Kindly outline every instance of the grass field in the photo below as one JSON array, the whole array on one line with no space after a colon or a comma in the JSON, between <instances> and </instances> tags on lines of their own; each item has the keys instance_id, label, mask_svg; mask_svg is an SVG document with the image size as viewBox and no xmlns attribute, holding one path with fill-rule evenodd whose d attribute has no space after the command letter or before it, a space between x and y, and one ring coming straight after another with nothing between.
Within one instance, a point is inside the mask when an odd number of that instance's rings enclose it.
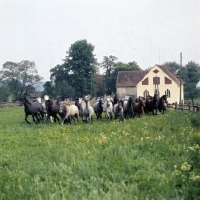
<instances>
[{"instance_id":1,"label":"grass field","mask_svg":"<svg viewBox=\"0 0 200 200\"><path fill-rule=\"evenodd\" d=\"M25 122L23 107L14 107L12 108L0 108L0 199L12 200L17 199L35 200L40 199L54 200L67 199L71 200L76 199L89 199L96 200L100 199L127 200L142 199L146 200L155 199L161 200L184 199L188 200L193 199L200 199L200 116L190 113L170 110L168 109L166 114L155 116L146 116L129 120L123 122L102 120L103 121L97 121L95 116L93 125L84 124L81 122L77 125L40 124L38 127L33 122L30 126ZM28 120L32 122L31 116Z\"/></svg>"}]
</instances>

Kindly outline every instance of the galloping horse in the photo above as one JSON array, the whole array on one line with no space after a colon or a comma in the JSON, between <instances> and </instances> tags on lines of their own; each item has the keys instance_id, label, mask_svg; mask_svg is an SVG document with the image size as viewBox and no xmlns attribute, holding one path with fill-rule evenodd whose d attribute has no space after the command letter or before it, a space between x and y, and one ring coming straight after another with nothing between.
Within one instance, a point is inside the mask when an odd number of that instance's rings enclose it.
<instances>
[{"instance_id":1,"label":"galloping horse","mask_svg":"<svg viewBox=\"0 0 200 200\"><path fill-rule=\"evenodd\" d=\"M153 97L149 95L146 97L145 106L145 114L149 114L152 113L152 109L151 102L153 99Z\"/></svg>"},{"instance_id":2,"label":"galloping horse","mask_svg":"<svg viewBox=\"0 0 200 200\"><path fill-rule=\"evenodd\" d=\"M56 123L56 119L60 125L60 121L57 115L58 113L59 115L59 105L55 103L55 101L47 95L44 96L46 109L47 111L47 113L46 124L49 120L51 115L54 119L55 124Z\"/></svg>"},{"instance_id":3,"label":"galloping horse","mask_svg":"<svg viewBox=\"0 0 200 200\"><path fill-rule=\"evenodd\" d=\"M23 95L24 96L20 97L20 106L24 105L25 119L25 120L28 124L32 124L27 120L29 119L27 119L29 115L31 115L34 122L37 124L43 119L44 115L45 112L43 107L39 102L35 102L35 104L29 96ZM41 115L41 119L40 117Z\"/></svg>"},{"instance_id":4,"label":"galloping horse","mask_svg":"<svg viewBox=\"0 0 200 200\"><path fill-rule=\"evenodd\" d=\"M103 105L104 101L103 103L103 99L101 96L98 102L97 100L96 104L95 102L93 106L95 114L96 114L97 119L102 119Z\"/></svg>"},{"instance_id":5,"label":"galloping horse","mask_svg":"<svg viewBox=\"0 0 200 200\"><path fill-rule=\"evenodd\" d=\"M125 117L128 118L126 117L133 118L134 118L134 112L133 108L134 104L134 97L130 96L127 100L125 99L122 104L123 105L124 113Z\"/></svg>"},{"instance_id":6,"label":"galloping horse","mask_svg":"<svg viewBox=\"0 0 200 200\"><path fill-rule=\"evenodd\" d=\"M160 97L158 103L158 107L160 113L161 111L163 115L166 110L165 103L167 104L167 95L164 95Z\"/></svg>"},{"instance_id":7,"label":"galloping horse","mask_svg":"<svg viewBox=\"0 0 200 200\"><path fill-rule=\"evenodd\" d=\"M159 99L157 94L154 94L154 96L152 100L151 101L151 106L153 116L154 114L154 109L156 111L156 115L157 115L158 107L158 103Z\"/></svg>"},{"instance_id":8,"label":"galloping horse","mask_svg":"<svg viewBox=\"0 0 200 200\"><path fill-rule=\"evenodd\" d=\"M143 98L139 98L135 101L138 101L134 103L133 110L135 114L135 116L137 116L141 117L141 115L144 115L145 101Z\"/></svg>"}]
</instances>

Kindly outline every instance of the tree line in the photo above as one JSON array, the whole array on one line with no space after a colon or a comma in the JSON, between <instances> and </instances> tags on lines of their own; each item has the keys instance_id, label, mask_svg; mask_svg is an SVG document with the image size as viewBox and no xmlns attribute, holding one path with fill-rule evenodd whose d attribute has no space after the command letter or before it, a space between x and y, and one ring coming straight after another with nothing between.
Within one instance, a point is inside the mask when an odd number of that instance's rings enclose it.
<instances>
[{"instance_id":1,"label":"tree line","mask_svg":"<svg viewBox=\"0 0 200 200\"><path fill-rule=\"evenodd\" d=\"M104 94L111 95L116 93L116 80L118 71L142 70L134 60L127 63L120 62L114 55L104 56L102 62L98 63L94 53L95 46L85 40L79 40L71 45L68 50L62 64L59 64L50 69L50 81L46 81L43 87L44 87L43 95L47 94L54 98L57 96L66 96L70 97L81 96L88 94L95 96L103 96ZM19 63L11 62L6 62L3 66L0 72L0 101L18 100L27 88L31 91L35 91L34 84L42 80L42 78L38 73L35 63L27 60L24 60ZM163 64L168 67L175 75L182 79L184 83L184 94L186 99L192 99L199 97L200 90L195 87L200 78L200 68L199 64L191 61L186 64L187 65L181 67L177 62L167 62ZM101 68L104 72L104 76L100 75Z\"/></svg>"}]
</instances>

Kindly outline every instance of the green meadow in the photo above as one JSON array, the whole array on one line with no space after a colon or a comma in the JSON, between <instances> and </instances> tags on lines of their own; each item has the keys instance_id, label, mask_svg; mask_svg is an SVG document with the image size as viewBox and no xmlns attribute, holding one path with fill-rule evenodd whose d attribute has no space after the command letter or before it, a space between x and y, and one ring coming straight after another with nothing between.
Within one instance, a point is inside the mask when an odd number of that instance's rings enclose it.
<instances>
[{"instance_id":1,"label":"green meadow","mask_svg":"<svg viewBox=\"0 0 200 200\"><path fill-rule=\"evenodd\" d=\"M0 108L0 199L5 200L39 200L43 199L52 200L79 199L84 200L88 199L95 200L173 200L192 199L196 200L200 199L200 116L196 114L168 109L166 115L159 114L156 116L145 116L121 122L116 120L110 121L104 118L98 122L95 115L92 125L82 123L69 125L48 124L42 123L38 125L34 124L29 115L30 126L25 122L23 107L13 107L11 108Z\"/></svg>"}]
</instances>

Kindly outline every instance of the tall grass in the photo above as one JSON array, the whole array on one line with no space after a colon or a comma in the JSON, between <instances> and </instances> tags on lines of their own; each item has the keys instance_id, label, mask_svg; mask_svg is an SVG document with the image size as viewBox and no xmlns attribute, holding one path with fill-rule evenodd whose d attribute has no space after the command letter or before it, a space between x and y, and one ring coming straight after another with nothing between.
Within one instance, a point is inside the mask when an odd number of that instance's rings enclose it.
<instances>
[{"instance_id":1,"label":"tall grass","mask_svg":"<svg viewBox=\"0 0 200 200\"><path fill-rule=\"evenodd\" d=\"M24 112L22 107L17 107L13 108L0 108L0 199L71 199L141 199L200 199L200 163L199 159L200 151L200 127L199 116L179 111L167 110L167 114L154 116L146 116L129 120L123 122L102 120L98 121L94 119L93 125L83 124L82 122L78 125L68 125L48 124L42 123L38 126L33 123L29 126L24 120ZM32 123L32 118L28 118Z\"/></svg>"}]
</instances>

